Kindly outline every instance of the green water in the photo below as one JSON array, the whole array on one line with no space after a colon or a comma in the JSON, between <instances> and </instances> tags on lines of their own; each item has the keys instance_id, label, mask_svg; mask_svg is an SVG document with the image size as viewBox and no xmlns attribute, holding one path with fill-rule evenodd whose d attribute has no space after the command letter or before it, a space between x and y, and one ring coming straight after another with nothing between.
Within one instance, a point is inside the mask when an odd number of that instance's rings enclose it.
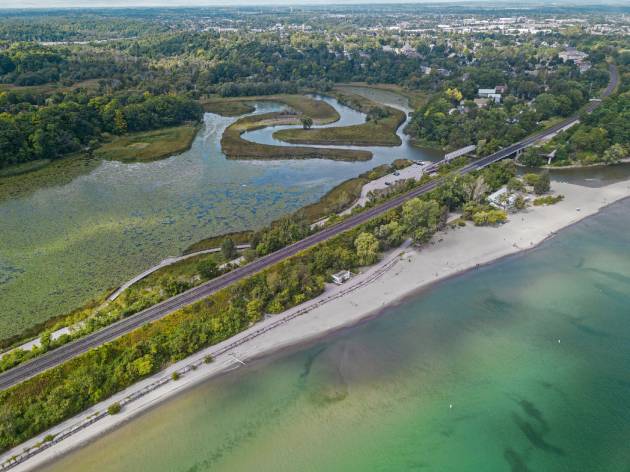
<instances>
[{"instance_id":1,"label":"green water","mask_svg":"<svg viewBox=\"0 0 630 472\"><path fill-rule=\"evenodd\" d=\"M33 172L13 177L0 178L0 338L8 337L52 316L66 313L107 290L117 286L168 256L176 255L196 240L222 233L259 227L316 200L335 185L379 165L401 157L422 158L423 154L404 145L398 148L374 148L374 158L367 162L338 162L323 160L281 161L229 161L221 151L220 141L224 128L235 119L206 114L205 124L188 152L158 162L129 164L81 158L65 159ZM267 103L258 105L258 112L277 110L282 106ZM340 107L342 120L357 114L346 107Z\"/></svg>"},{"instance_id":2,"label":"green water","mask_svg":"<svg viewBox=\"0 0 630 472\"><path fill-rule=\"evenodd\" d=\"M100 471L104 472L303 471L505 471L628 472L630 465L630 201L625 201L567 230L530 253L510 258L445 282L385 311L381 316L306 347L297 348L254 363L188 391L45 469L49 472Z\"/></svg>"}]
</instances>

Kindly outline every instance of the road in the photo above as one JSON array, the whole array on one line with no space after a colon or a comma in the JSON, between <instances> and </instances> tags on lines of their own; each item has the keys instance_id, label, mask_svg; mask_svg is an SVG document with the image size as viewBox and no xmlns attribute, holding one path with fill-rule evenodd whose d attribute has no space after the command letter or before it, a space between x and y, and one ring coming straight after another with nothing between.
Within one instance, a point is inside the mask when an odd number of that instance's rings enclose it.
<instances>
[{"instance_id":1,"label":"road","mask_svg":"<svg viewBox=\"0 0 630 472\"><path fill-rule=\"evenodd\" d=\"M155 321L181 308L203 299L216 292L236 282L261 271L339 234L363 224L369 220L401 205L408 200L427 193L433 190L442 183L443 177L427 183L384 203L352 216L333 226L325 228L306 238L196 287L97 331L42 355L32 360L0 374L0 390L6 389L91 349L113 340L148 323ZM522 150L543 138L578 120L577 114L536 134L530 136L493 154L477 160L459 169L459 174L465 174L480 169ZM610 83L601 96L606 97L616 88L618 81L618 73L615 65L610 65ZM587 113L592 111L602 102L593 100L586 107Z\"/></svg>"}]
</instances>

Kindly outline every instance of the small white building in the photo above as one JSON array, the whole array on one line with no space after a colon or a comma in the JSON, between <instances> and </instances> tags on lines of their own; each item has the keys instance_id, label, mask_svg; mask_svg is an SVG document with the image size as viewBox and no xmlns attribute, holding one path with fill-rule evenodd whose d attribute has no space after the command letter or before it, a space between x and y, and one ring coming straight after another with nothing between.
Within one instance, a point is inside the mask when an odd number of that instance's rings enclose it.
<instances>
[{"instance_id":1,"label":"small white building","mask_svg":"<svg viewBox=\"0 0 630 472\"><path fill-rule=\"evenodd\" d=\"M498 209L506 210L513 207L515 204L517 196L509 192L505 186L501 188L487 197L487 199L490 205Z\"/></svg>"},{"instance_id":2,"label":"small white building","mask_svg":"<svg viewBox=\"0 0 630 472\"><path fill-rule=\"evenodd\" d=\"M496 92L496 88L488 89L480 88L477 93L478 97L483 98L487 98L492 100L496 103L500 103L501 101L501 94Z\"/></svg>"},{"instance_id":3,"label":"small white building","mask_svg":"<svg viewBox=\"0 0 630 472\"><path fill-rule=\"evenodd\" d=\"M494 94L495 92L495 88L489 89L483 88L479 88L478 91L477 95L482 98L487 97L491 94Z\"/></svg>"},{"instance_id":4,"label":"small white building","mask_svg":"<svg viewBox=\"0 0 630 472\"><path fill-rule=\"evenodd\" d=\"M348 270L344 270L336 273L332 275L333 282L338 285L340 285L351 278L352 273Z\"/></svg>"}]
</instances>

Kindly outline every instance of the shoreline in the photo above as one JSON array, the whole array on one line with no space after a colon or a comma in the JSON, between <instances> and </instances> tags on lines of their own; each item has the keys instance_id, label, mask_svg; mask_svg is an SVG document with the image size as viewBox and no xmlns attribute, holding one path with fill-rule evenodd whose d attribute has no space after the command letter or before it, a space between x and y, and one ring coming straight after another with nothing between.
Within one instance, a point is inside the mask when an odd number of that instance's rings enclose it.
<instances>
[{"instance_id":1,"label":"shoreline","mask_svg":"<svg viewBox=\"0 0 630 472\"><path fill-rule=\"evenodd\" d=\"M556 235L559 230L567 228L598 212L613 203L630 197L630 179L601 187L593 188L558 182L552 184L556 192L565 194L565 200L552 206L536 207L511 215L509 222L499 227L476 227L469 224L464 228L447 229L436 234L431 242L419 249L402 247L386 254L379 263L363 271L344 285L328 289L317 298L260 322L230 339L201 351L134 385L50 430L2 455L2 464L13 456L22 454L25 447L32 447L48 434L60 435L70 432L65 439L48 443L27 460L11 468L15 470L31 470L99 437L169 398L216 375L222 375L246 362L255 361L264 357L320 339L332 333L381 315L385 309L451 278L473 269L500 261L508 256L523 255ZM125 404L121 413L111 416L104 413L108 406L117 401ZM93 425L78 427L96 414L102 415ZM171 382L170 377L174 370L183 373L181 379ZM203 358L214 353L214 362L205 365ZM148 387L157 382L162 384L147 392ZM134 400L126 400L133 394L138 395Z\"/></svg>"}]
</instances>

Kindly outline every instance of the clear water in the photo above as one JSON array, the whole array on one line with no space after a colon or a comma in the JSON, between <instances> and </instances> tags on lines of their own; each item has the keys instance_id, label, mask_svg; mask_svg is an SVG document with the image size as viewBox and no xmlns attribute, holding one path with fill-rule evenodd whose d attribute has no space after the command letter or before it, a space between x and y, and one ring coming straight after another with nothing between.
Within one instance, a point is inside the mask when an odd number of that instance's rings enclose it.
<instances>
[{"instance_id":1,"label":"clear water","mask_svg":"<svg viewBox=\"0 0 630 472\"><path fill-rule=\"evenodd\" d=\"M235 119L206 114L204 127L196 138L190 151L158 162L125 164L119 162L69 159L25 175L0 179L0 338L14 334L35 323L69 311L109 288L114 287L168 256L178 254L191 243L203 238L226 232L258 227L316 200L337 184L373 167L400 157L423 158L422 151L407 156L408 148L375 149L375 157L369 162L338 162L326 160L278 161L236 161L226 159L219 148L222 131ZM343 122L357 122L356 112L342 106ZM279 110L279 105L260 103L257 112Z\"/></svg>"},{"instance_id":2,"label":"clear water","mask_svg":"<svg viewBox=\"0 0 630 472\"><path fill-rule=\"evenodd\" d=\"M451 279L384 311L381 316L306 347L300 347L251 364L199 386L167 402L45 469L49 472L97 470L102 472L305 471L505 471L628 472L630 465L630 367L630 199L564 231L535 250Z\"/></svg>"}]
</instances>

